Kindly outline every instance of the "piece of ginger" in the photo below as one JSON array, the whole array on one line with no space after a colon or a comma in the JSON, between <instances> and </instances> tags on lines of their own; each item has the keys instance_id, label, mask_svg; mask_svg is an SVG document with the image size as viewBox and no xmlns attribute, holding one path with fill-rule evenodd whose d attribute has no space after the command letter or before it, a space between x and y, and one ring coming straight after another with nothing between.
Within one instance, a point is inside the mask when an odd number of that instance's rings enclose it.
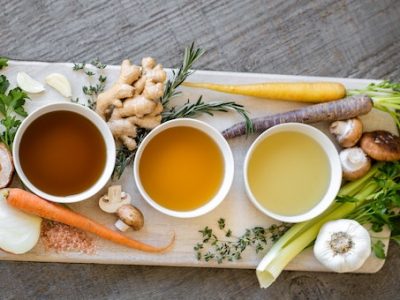
<instances>
[{"instance_id":1,"label":"piece of ginger","mask_svg":"<svg viewBox=\"0 0 400 300\"><path fill-rule=\"evenodd\" d=\"M134 150L137 146L135 139L137 135L137 128L152 129L161 123L161 115L163 107L160 101L164 91L164 83L166 79L166 74L161 64L157 64L155 60L150 57L142 58L142 67L132 65L129 60L124 60L121 65L121 69L119 77L112 87L100 94L97 99L96 111L102 118L106 120L111 131L115 139L124 145L130 150Z\"/></svg>"}]
</instances>

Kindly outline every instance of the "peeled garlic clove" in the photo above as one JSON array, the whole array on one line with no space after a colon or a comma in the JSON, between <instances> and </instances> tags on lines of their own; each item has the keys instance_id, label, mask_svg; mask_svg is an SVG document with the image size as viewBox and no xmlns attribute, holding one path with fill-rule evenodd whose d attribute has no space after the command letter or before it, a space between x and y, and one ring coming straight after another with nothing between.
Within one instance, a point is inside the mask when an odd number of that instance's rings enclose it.
<instances>
[{"instance_id":1,"label":"peeled garlic clove","mask_svg":"<svg viewBox=\"0 0 400 300\"><path fill-rule=\"evenodd\" d=\"M18 72L16 77L17 83L18 86L24 91L30 93L39 93L45 90L43 85L39 82L35 80L26 73L24 72Z\"/></svg>"},{"instance_id":2,"label":"peeled garlic clove","mask_svg":"<svg viewBox=\"0 0 400 300\"><path fill-rule=\"evenodd\" d=\"M59 73L52 73L45 78L46 83L50 86L52 87L65 97L71 97L72 93L71 88L71 86L67 78L63 75Z\"/></svg>"}]
</instances>

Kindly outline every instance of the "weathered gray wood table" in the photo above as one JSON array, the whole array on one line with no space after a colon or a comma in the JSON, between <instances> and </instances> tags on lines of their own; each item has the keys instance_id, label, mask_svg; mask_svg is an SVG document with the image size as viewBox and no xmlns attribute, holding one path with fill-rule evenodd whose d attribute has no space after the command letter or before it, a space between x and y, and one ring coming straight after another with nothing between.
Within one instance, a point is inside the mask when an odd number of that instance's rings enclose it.
<instances>
[{"instance_id":1,"label":"weathered gray wood table","mask_svg":"<svg viewBox=\"0 0 400 300\"><path fill-rule=\"evenodd\" d=\"M75 1L16 1L0 0L0 55L16 59L51 61L85 61L98 57L108 63L118 64L124 58L131 58L137 61L144 55L152 55L169 67L179 64L182 49L194 40L208 51L197 67L201 69L369 78L387 78L400 79L399 63L400 59L400 7L396 0L302 1L181 1ZM49 264L10 262L0 262L0 299L44 298L99 299L130 299L233 298L310 299L369 298L392 299L398 297L400 266L400 248L392 243L387 263L379 273L372 275L344 275L301 272L285 272L269 290L260 290L253 270L236 270L123 266Z\"/></svg>"}]
</instances>

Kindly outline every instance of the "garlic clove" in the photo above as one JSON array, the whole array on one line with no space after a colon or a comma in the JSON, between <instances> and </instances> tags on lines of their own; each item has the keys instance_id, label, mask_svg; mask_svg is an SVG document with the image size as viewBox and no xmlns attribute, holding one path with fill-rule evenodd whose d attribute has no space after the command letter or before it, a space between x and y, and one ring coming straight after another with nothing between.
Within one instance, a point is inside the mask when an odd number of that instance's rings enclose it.
<instances>
[{"instance_id":1,"label":"garlic clove","mask_svg":"<svg viewBox=\"0 0 400 300\"><path fill-rule=\"evenodd\" d=\"M16 77L17 85L24 91L30 93L39 93L45 90L43 84L35 80L26 73L24 72L18 72Z\"/></svg>"},{"instance_id":2,"label":"garlic clove","mask_svg":"<svg viewBox=\"0 0 400 300\"><path fill-rule=\"evenodd\" d=\"M68 98L72 96L72 93L71 86L67 78L63 75L59 73L52 73L45 78L46 83L50 86L52 87L65 97Z\"/></svg>"}]
</instances>

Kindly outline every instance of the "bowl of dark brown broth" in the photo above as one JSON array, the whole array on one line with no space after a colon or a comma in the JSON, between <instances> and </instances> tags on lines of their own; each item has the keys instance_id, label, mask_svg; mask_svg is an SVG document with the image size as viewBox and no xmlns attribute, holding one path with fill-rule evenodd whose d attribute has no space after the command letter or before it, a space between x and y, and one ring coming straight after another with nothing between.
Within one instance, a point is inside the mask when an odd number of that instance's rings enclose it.
<instances>
[{"instance_id":1,"label":"bowl of dark brown broth","mask_svg":"<svg viewBox=\"0 0 400 300\"><path fill-rule=\"evenodd\" d=\"M45 199L62 203L70 203L88 199L103 188L111 176L115 162L115 143L112 135L106 123L94 112L87 108L77 104L69 103L55 103L38 109L29 115L22 123L16 134L13 147L13 154L16 170L23 183L33 192Z\"/></svg>"}]
</instances>

